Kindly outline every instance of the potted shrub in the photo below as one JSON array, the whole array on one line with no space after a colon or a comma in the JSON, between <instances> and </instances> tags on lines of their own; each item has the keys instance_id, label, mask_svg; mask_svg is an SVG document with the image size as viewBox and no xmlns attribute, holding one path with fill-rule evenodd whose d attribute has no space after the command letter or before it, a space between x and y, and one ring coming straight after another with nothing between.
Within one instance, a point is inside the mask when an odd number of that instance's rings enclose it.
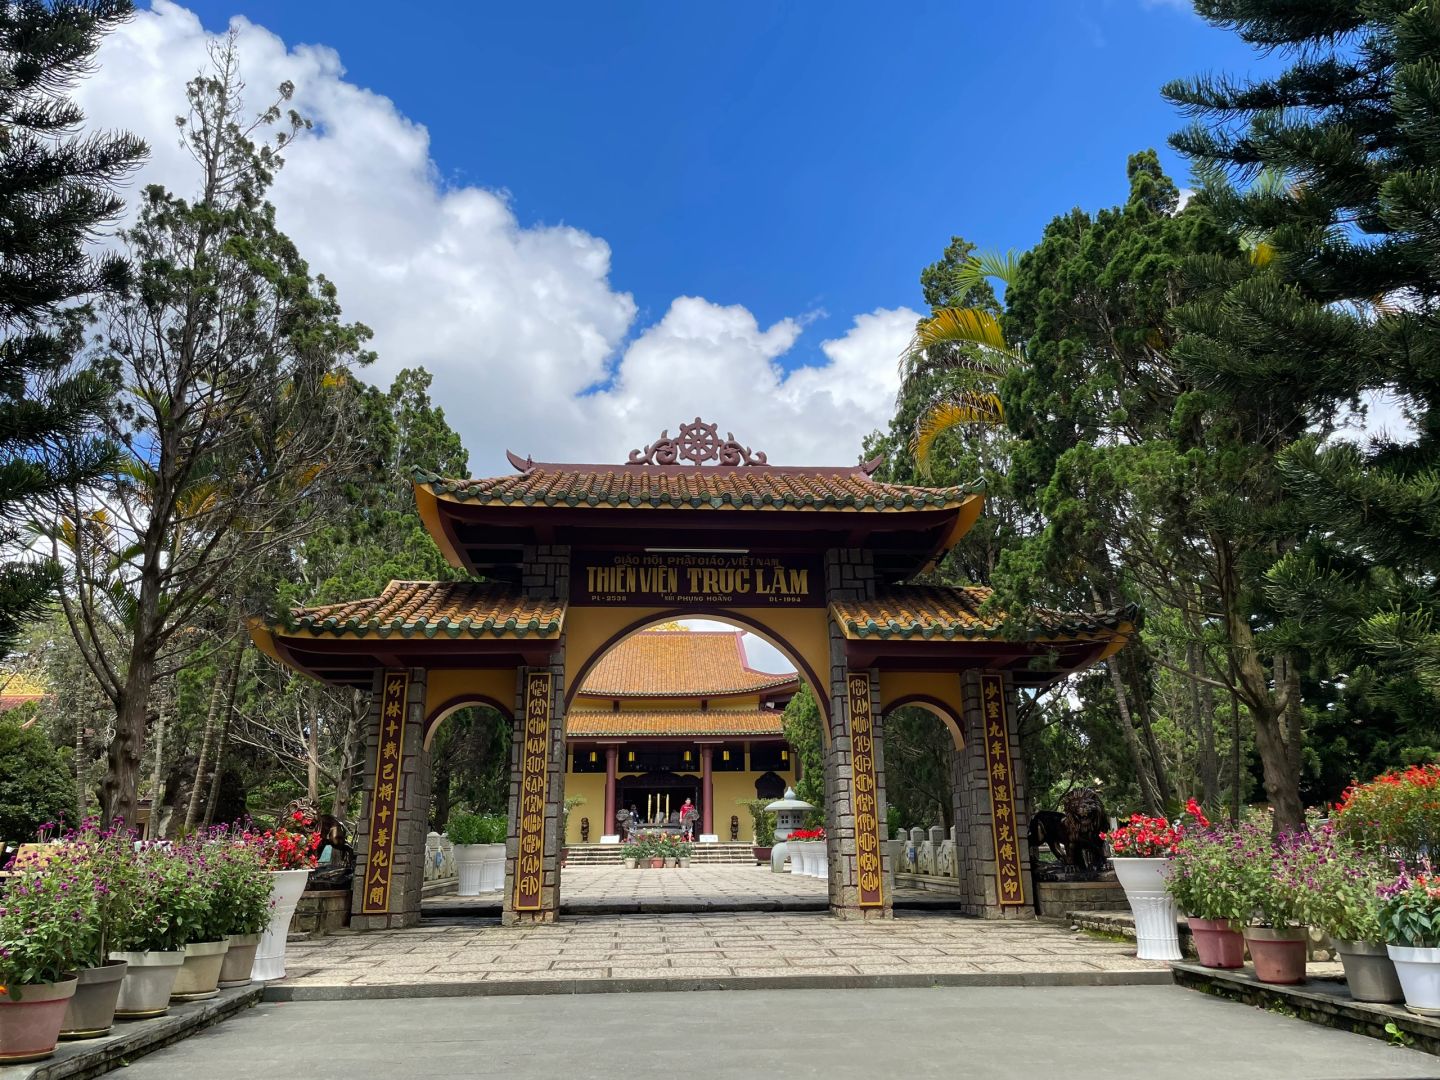
<instances>
[{"instance_id":1,"label":"potted shrub","mask_svg":"<svg viewBox=\"0 0 1440 1080\"><path fill-rule=\"evenodd\" d=\"M688 868L691 862L691 856L693 848L692 843L682 840L678 844L679 855L678 864L680 868Z\"/></svg>"},{"instance_id":2,"label":"potted shrub","mask_svg":"<svg viewBox=\"0 0 1440 1080\"><path fill-rule=\"evenodd\" d=\"M630 840L621 847L621 854L625 867L629 869L635 869L642 858L647 857L643 844L636 840Z\"/></svg>"},{"instance_id":3,"label":"potted shrub","mask_svg":"<svg viewBox=\"0 0 1440 1080\"><path fill-rule=\"evenodd\" d=\"M215 847L197 836L185 842L171 845L165 855L174 865L177 876L183 879L184 888L177 891L178 900L171 916L183 924L185 957L172 989L171 998L176 1001L202 1001L217 995L220 972L229 947L228 934L229 917L221 905L223 899L215 888Z\"/></svg>"},{"instance_id":4,"label":"potted shrub","mask_svg":"<svg viewBox=\"0 0 1440 1080\"><path fill-rule=\"evenodd\" d=\"M1187 805L1187 813L1198 827L1186 831L1177 843L1165 881L1166 889L1186 916L1200 962L1203 966L1222 969L1243 968L1245 948L1241 927L1247 922L1251 913L1241 886L1232 838L1226 831L1211 825L1193 797Z\"/></svg>"},{"instance_id":5,"label":"potted shrub","mask_svg":"<svg viewBox=\"0 0 1440 1080\"><path fill-rule=\"evenodd\" d=\"M144 1019L165 1014L178 973L185 960L184 948L193 909L204 904L203 895L187 877L179 861L171 858L163 844L144 845L135 853L133 874L115 890L122 903L123 915L117 919L111 959L124 959L128 965L121 987L115 1015L121 1019Z\"/></svg>"},{"instance_id":6,"label":"potted shrub","mask_svg":"<svg viewBox=\"0 0 1440 1080\"><path fill-rule=\"evenodd\" d=\"M250 978L255 981L268 981L283 978L285 973L285 956L290 923L316 861L321 839L308 815L297 810L291 814L287 826L258 833L248 832L242 835L242 841L258 846L261 861L270 875L272 920L263 933L257 948Z\"/></svg>"},{"instance_id":7,"label":"potted shrub","mask_svg":"<svg viewBox=\"0 0 1440 1080\"><path fill-rule=\"evenodd\" d=\"M1329 856L1319 861L1314 873L1316 901L1313 924L1329 936L1341 960L1351 997L1360 1002L1389 1003L1403 1001L1403 991L1393 962L1389 957L1381 922L1380 888L1394 878L1386 874L1383 862L1372 853L1354 847L1336 834L1331 824L1319 831L1329 848Z\"/></svg>"},{"instance_id":8,"label":"potted shrub","mask_svg":"<svg viewBox=\"0 0 1440 1080\"><path fill-rule=\"evenodd\" d=\"M452 815L446 827L446 835L454 845L459 895L468 897L504 888L505 844L509 821L504 814L489 814L461 813Z\"/></svg>"},{"instance_id":9,"label":"potted shrub","mask_svg":"<svg viewBox=\"0 0 1440 1080\"><path fill-rule=\"evenodd\" d=\"M120 990L128 965L126 961L109 958L109 948L114 942L117 922L130 891L134 857L133 834L127 830L113 830L102 833L87 825L83 831L69 834L65 848L50 864L56 870L63 862L72 893L83 900L84 915L71 930L77 935L76 990L68 1003L60 1034L63 1039L83 1039L101 1037L112 1029Z\"/></svg>"},{"instance_id":10,"label":"potted shrub","mask_svg":"<svg viewBox=\"0 0 1440 1080\"><path fill-rule=\"evenodd\" d=\"M1178 914L1175 902L1166 890L1165 877L1173 853L1181 835L1180 828L1163 819L1134 814L1126 825L1101 836L1110 842L1114 852L1113 865L1134 917L1137 937L1137 959L1178 961L1182 958L1178 937Z\"/></svg>"},{"instance_id":11,"label":"potted shrub","mask_svg":"<svg viewBox=\"0 0 1440 1080\"><path fill-rule=\"evenodd\" d=\"M1429 863L1424 862L1424 872L1413 875L1403 871L1395 881L1381 890L1380 920L1387 942L1387 951L1395 966L1403 991L1405 1007L1411 1011L1428 1016L1440 1015L1440 878L1431 873Z\"/></svg>"},{"instance_id":12,"label":"potted shrub","mask_svg":"<svg viewBox=\"0 0 1440 1080\"><path fill-rule=\"evenodd\" d=\"M578 795L574 795L563 798L560 814L560 853L559 858L560 866L564 867L568 854L568 820L572 810L586 803L586 797Z\"/></svg>"},{"instance_id":13,"label":"potted shrub","mask_svg":"<svg viewBox=\"0 0 1440 1080\"><path fill-rule=\"evenodd\" d=\"M11 880L4 894L4 907L0 911L0 984L5 988L0 997L0 1066L43 1059L54 1052L70 998L76 990L77 978L72 972L78 961L77 946L84 935L74 933L70 927L86 923L86 897L73 895L67 873L42 867Z\"/></svg>"},{"instance_id":14,"label":"potted shrub","mask_svg":"<svg viewBox=\"0 0 1440 1080\"><path fill-rule=\"evenodd\" d=\"M749 800L738 800L739 804L747 808L751 814L753 829L752 853L758 865L769 865L775 836L775 815L764 808L773 800L757 799Z\"/></svg>"},{"instance_id":15,"label":"potted shrub","mask_svg":"<svg viewBox=\"0 0 1440 1080\"><path fill-rule=\"evenodd\" d=\"M1234 840L1241 891L1253 913L1253 921L1243 929L1258 981L1279 984L1304 982L1309 946L1308 928L1318 910L1315 873L1325 853L1325 843L1307 831L1286 832L1272 839L1267 825L1247 823L1237 827Z\"/></svg>"},{"instance_id":16,"label":"potted shrub","mask_svg":"<svg viewBox=\"0 0 1440 1080\"><path fill-rule=\"evenodd\" d=\"M218 976L218 987L223 988L242 986L249 982L256 952L263 933L272 920L270 876L255 846L236 842L227 832L221 831L211 841L210 878L214 908L222 915L220 928L229 943Z\"/></svg>"},{"instance_id":17,"label":"potted shrub","mask_svg":"<svg viewBox=\"0 0 1440 1080\"><path fill-rule=\"evenodd\" d=\"M1422 859L1440 850L1440 764L1429 764L1383 774L1366 783L1354 783L1346 791L1337 805L1332 819L1339 835L1357 847L1398 863L1414 866Z\"/></svg>"}]
</instances>

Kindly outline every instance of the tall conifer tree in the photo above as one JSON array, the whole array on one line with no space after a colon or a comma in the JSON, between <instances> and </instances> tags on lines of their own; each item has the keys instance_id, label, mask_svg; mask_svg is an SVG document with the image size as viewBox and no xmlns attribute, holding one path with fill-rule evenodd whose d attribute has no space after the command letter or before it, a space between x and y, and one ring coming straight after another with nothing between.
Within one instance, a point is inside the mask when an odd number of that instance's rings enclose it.
<instances>
[{"instance_id":1,"label":"tall conifer tree","mask_svg":"<svg viewBox=\"0 0 1440 1080\"><path fill-rule=\"evenodd\" d=\"M105 381L72 365L89 315L85 302L121 286L126 265L116 257L88 253L85 244L123 209L117 186L145 156L145 145L129 134L78 134L83 115L68 94L89 68L102 36L132 14L130 0L22 0L0 4L0 263L0 547L8 558L0 564L0 657L12 648L26 621L38 615L61 581L55 562L27 557L22 550L26 523L37 503L52 493L95 477L110 460L107 444L95 437L97 416L110 396Z\"/></svg>"}]
</instances>

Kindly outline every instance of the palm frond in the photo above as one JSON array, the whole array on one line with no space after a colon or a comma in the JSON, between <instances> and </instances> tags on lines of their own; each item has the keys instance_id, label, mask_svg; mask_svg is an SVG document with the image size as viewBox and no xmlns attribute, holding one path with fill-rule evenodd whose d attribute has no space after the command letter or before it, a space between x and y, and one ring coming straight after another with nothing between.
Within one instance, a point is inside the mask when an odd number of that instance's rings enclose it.
<instances>
[{"instance_id":1,"label":"palm frond","mask_svg":"<svg viewBox=\"0 0 1440 1080\"><path fill-rule=\"evenodd\" d=\"M977 308L945 308L918 325L909 347L911 353L951 344L975 344L1004 355L1015 355L1005 340L998 320L994 314Z\"/></svg>"},{"instance_id":2,"label":"palm frond","mask_svg":"<svg viewBox=\"0 0 1440 1080\"><path fill-rule=\"evenodd\" d=\"M1005 416L1002 402L997 393L980 391L964 393L936 403L928 408L920 417L911 446L917 465L922 473L928 475L931 456L937 440L945 433L958 427L972 425L996 425L1004 423Z\"/></svg>"},{"instance_id":3,"label":"palm frond","mask_svg":"<svg viewBox=\"0 0 1440 1080\"><path fill-rule=\"evenodd\" d=\"M1013 284L1019 268L1020 255L1013 248L1003 253L988 251L973 254L953 272L952 278L958 294L963 296L988 279L995 279L1007 286Z\"/></svg>"}]
</instances>

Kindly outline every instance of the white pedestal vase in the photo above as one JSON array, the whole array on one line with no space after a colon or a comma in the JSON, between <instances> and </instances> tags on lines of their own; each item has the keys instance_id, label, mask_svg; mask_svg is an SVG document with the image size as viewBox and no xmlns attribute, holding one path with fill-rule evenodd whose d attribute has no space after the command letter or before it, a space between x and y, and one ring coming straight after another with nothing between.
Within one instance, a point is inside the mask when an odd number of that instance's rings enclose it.
<instances>
[{"instance_id":1,"label":"white pedestal vase","mask_svg":"<svg viewBox=\"0 0 1440 1080\"><path fill-rule=\"evenodd\" d=\"M1164 858L1127 858L1115 857L1113 865L1134 917L1137 937L1137 958L1144 960L1175 961L1182 959L1178 935L1178 909L1164 886L1164 877L1170 862Z\"/></svg>"},{"instance_id":2,"label":"white pedestal vase","mask_svg":"<svg viewBox=\"0 0 1440 1080\"><path fill-rule=\"evenodd\" d=\"M1408 1010L1425 1016L1440 1016L1440 948L1416 948L1392 945L1387 945L1387 952L1394 965L1404 993L1404 1004Z\"/></svg>"},{"instance_id":3,"label":"white pedestal vase","mask_svg":"<svg viewBox=\"0 0 1440 1080\"><path fill-rule=\"evenodd\" d=\"M483 852L488 845L466 844L457 844L453 848L458 882L457 891L459 896L477 896L481 891L481 884L484 859Z\"/></svg>"},{"instance_id":4,"label":"white pedestal vase","mask_svg":"<svg viewBox=\"0 0 1440 1080\"><path fill-rule=\"evenodd\" d=\"M260 982L281 979L285 974L285 956L290 923L304 890L310 873L308 869L271 871L272 882L271 901L273 917L269 927L264 933L257 948L251 974L252 981Z\"/></svg>"},{"instance_id":5,"label":"white pedestal vase","mask_svg":"<svg viewBox=\"0 0 1440 1080\"><path fill-rule=\"evenodd\" d=\"M498 844L479 845L483 851L480 875L480 890L487 893L504 890L506 844Z\"/></svg>"},{"instance_id":6,"label":"white pedestal vase","mask_svg":"<svg viewBox=\"0 0 1440 1080\"><path fill-rule=\"evenodd\" d=\"M820 844L814 841L808 841L803 844L804 851L802 858L802 871L805 876L812 877L818 877L818 859Z\"/></svg>"}]
</instances>

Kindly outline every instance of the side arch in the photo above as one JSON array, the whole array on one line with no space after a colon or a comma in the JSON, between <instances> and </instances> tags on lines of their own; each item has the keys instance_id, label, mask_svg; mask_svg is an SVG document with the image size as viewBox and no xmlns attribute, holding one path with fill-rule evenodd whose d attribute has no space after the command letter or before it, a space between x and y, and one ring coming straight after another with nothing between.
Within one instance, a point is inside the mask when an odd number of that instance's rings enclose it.
<instances>
[{"instance_id":1,"label":"side arch","mask_svg":"<svg viewBox=\"0 0 1440 1080\"><path fill-rule=\"evenodd\" d=\"M950 734L956 751L963 751L965 744L963 725L947 703L937 698L922 693L915 693L900 697L892 701L883 701L881 708L882 715L887 716L896 709L908 706L922 707L943 722Z\"/></svg>"}]
</instances>

